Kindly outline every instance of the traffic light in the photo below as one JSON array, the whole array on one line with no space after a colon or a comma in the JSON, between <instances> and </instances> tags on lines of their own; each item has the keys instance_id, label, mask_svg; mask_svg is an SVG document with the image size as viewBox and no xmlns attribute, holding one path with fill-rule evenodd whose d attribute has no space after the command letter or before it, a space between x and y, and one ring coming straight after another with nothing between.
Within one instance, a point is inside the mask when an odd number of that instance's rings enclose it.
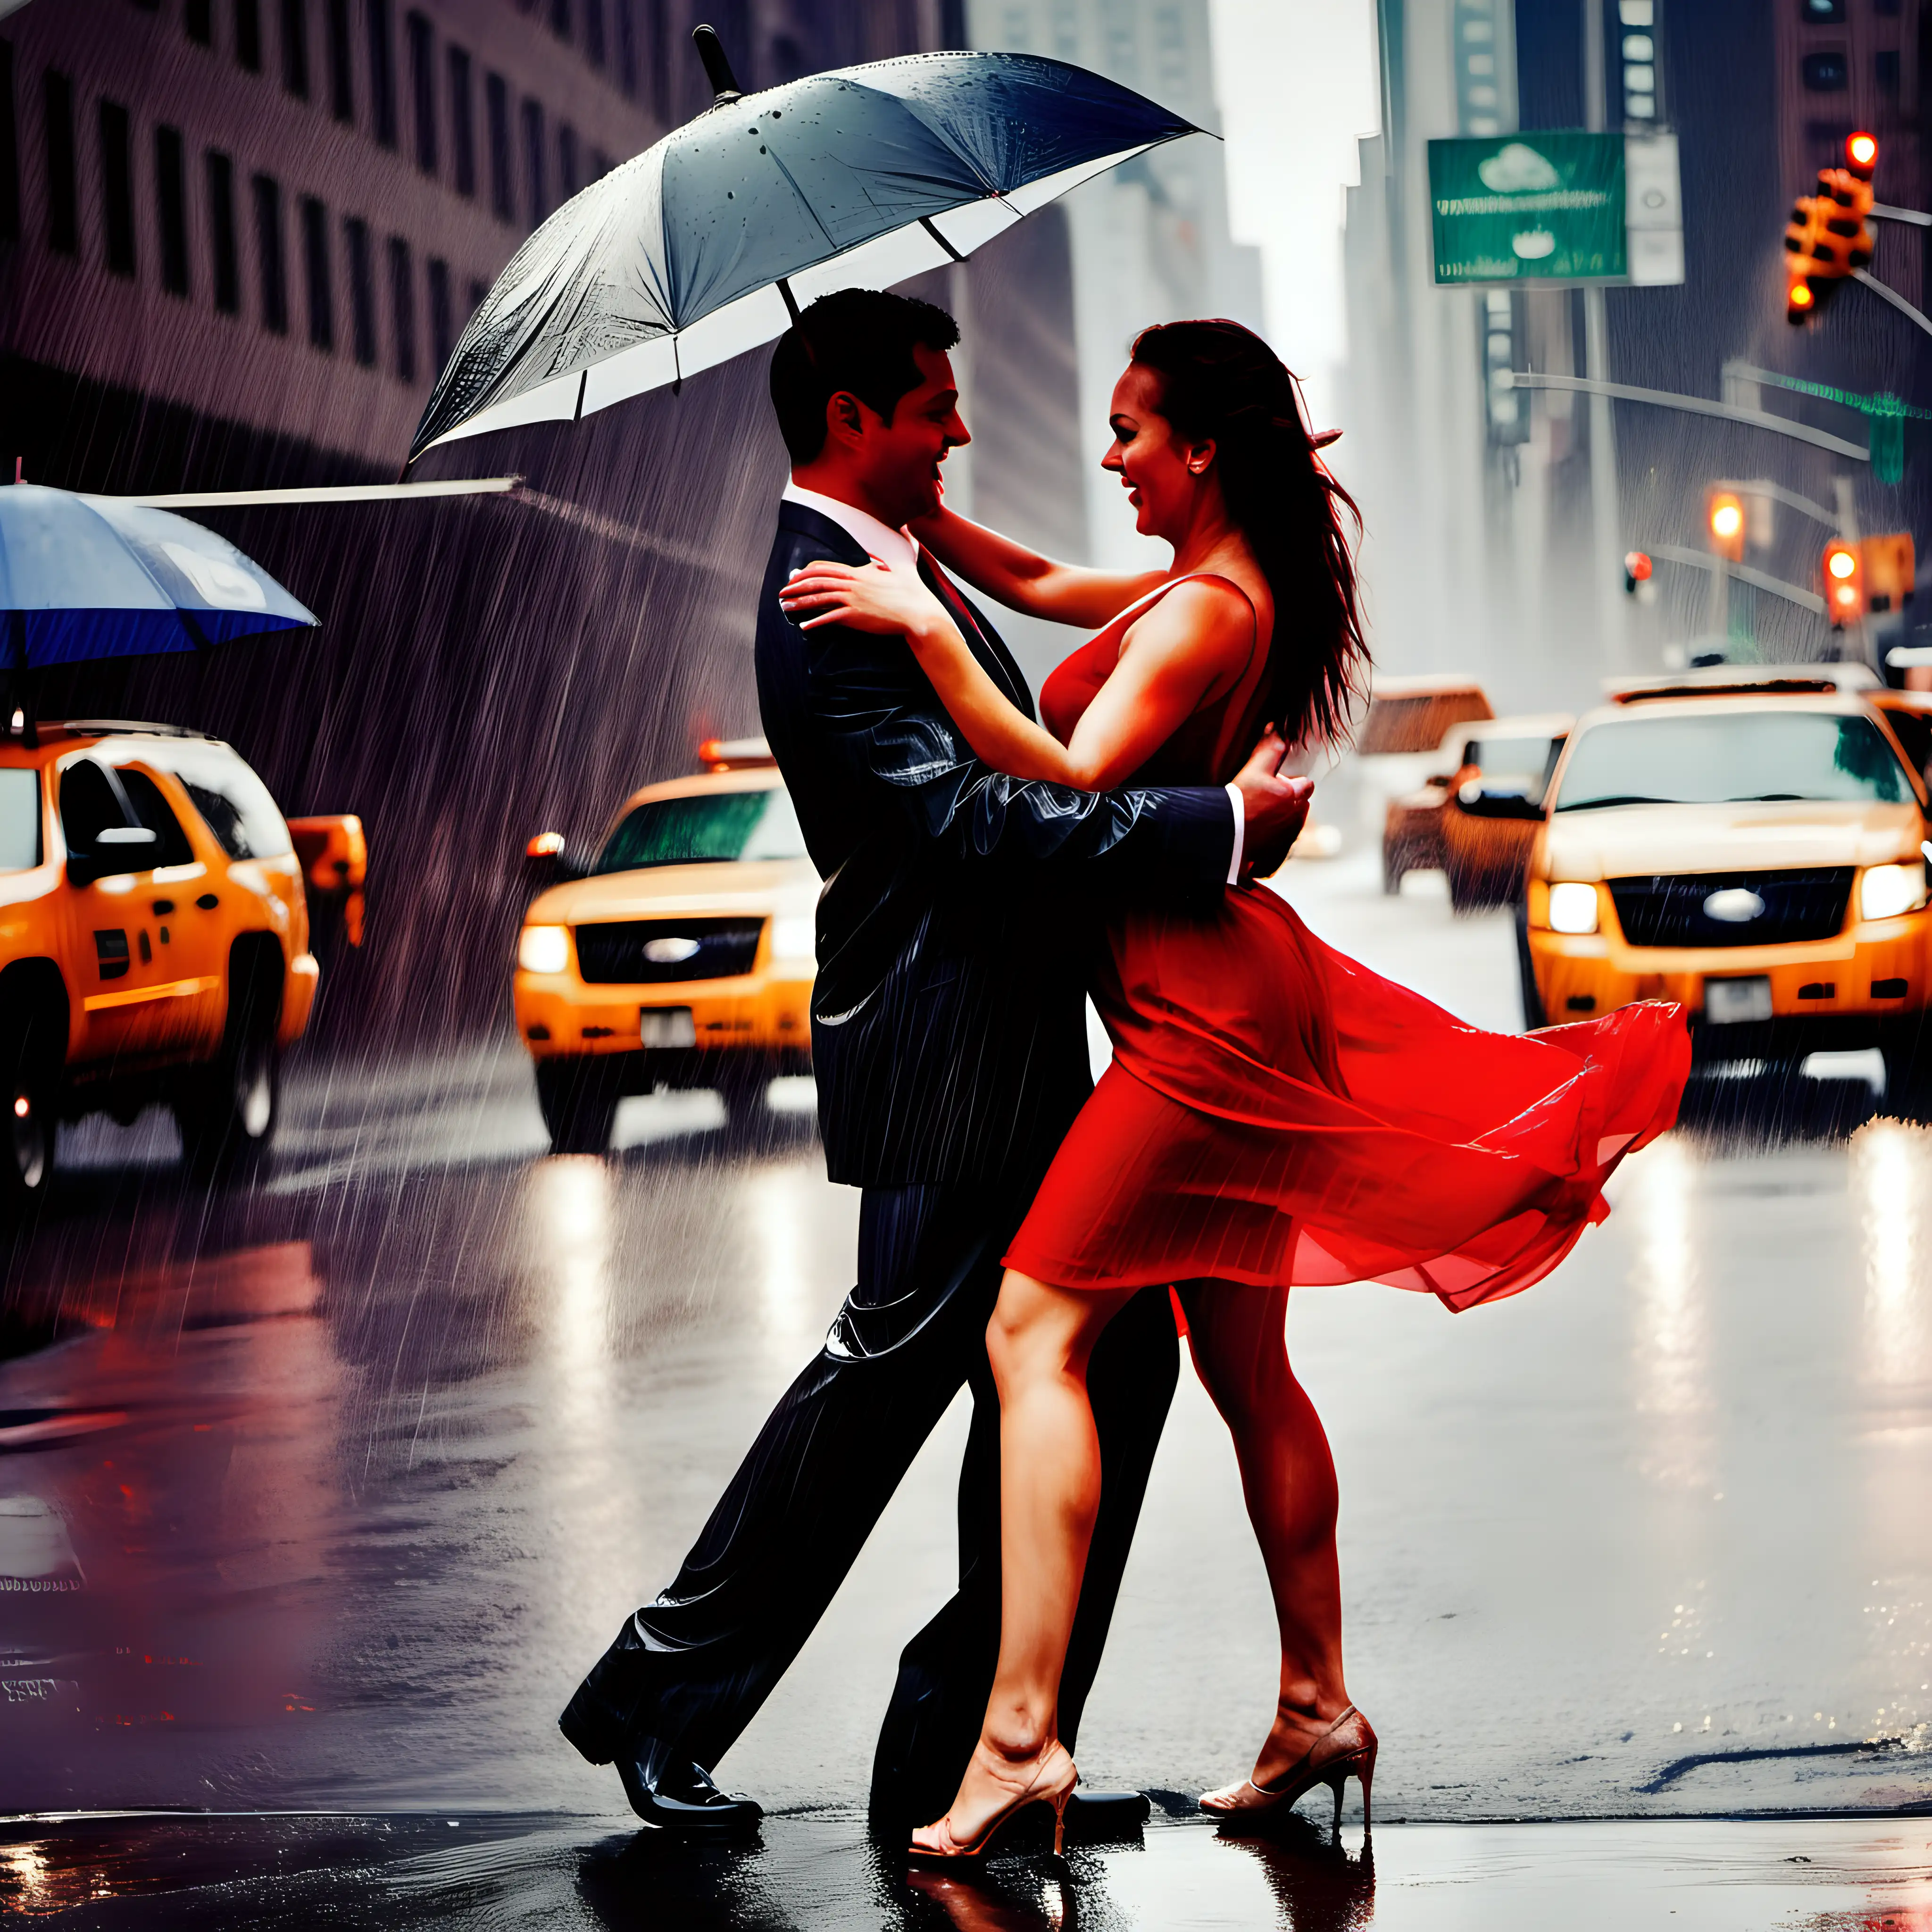
<instances>
[{"instance_id":1,"label":"traffic light","mask_svg":"<svg viewBox=\"0 0 1932 1932\"><path fill-rule=\"evenodd\" d=\"M1707 497L1707 524L1712 550L1735 562L1742 561L1745 536L1745 514L1742 501L1734 492L1724 490L1711 490Z\"/></svg>"},{"instance_id":2,"label":"traffic light","mask_svg":"<svg viewBox=\"0 0 1932 1932\"><path fill-rule=\"evenodd\" d=\"M1627 594L1634 596L1638 594L1640 586L1647 584L1652 577L1654 567L1652 558L1644 552L1634 550L1627 554L1624 561L1624 586Z\"/></svg>"},{"instance_id":3,"label":"traffic light","mask_svg":"<svg viewBox=\"0 0 1932 1932\"><path fill-rule=\"evenodd\" d=\"M1912 598L1916 569L1915 546L1910 533L1901 532L1865 538L1860 546L1864 608L1875 616L1899 610Z\"/></svg>"},{"instance_id":4,"label":"traffic light","mask_svg":"<svg viewBox=\"0 0 1932 1932\"><path fill-rule=\"evenodd\" d=\"M1787 321L1800 326L1818 311L1837 283L1870 264L1876 246L1868 220L1874 197L1871 182L1877 156L1877 142L1868 132L1854 132L1846 141L1846 165L1819 172L1816 195L1798 198L1784 240L1787 254Z\"/></svg>"},{"instance_id":5,"label":"traffic light","mask_svg":"<svg viewBox=\"0 0 1932 1932\"><path fill-rule=\"evenodd\" d=\"M1835 538L1826 545L1822 561L1828 620L1833 630L1859 620L1864 613L1864 572L1858 546Z\"/></svg>"}]
</instances>

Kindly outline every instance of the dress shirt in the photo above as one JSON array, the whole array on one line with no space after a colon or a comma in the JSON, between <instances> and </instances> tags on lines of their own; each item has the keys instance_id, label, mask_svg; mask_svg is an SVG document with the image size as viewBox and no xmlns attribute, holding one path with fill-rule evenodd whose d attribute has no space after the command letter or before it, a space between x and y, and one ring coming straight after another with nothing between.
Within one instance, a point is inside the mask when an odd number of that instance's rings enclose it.
<instances>
[{"instance_id":1,"label":"dress shirt","mask_svg":"<svg viewBox=\"0 0 1932 1932\"><path fill-rule=\"evenodd\" d=\"M870 554L892 566L916 568L920 548L906 528L893 529L868 512L854 505L788 481L782 494L782 500L797 503L814 511L841 527ZM1238 884L1244 853L1245 806L1238 788L1232 784L1226 788L1233 812L1233 843L1226 883L1231 886Z\"/></svg>"}]
</instances>

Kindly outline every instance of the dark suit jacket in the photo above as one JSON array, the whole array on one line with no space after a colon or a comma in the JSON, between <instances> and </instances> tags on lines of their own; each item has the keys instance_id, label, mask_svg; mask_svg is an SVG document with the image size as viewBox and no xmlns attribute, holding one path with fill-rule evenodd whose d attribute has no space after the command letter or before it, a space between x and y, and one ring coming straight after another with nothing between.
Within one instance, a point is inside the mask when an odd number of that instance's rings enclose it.
<instances>
[{"instance_id":1,"label":"dark suit jacket","mask_svg":"<svg viewBox=\"0 0 1932 1932\"><path fill-rule=\"evenodd\" d=\"M1126 900L1212 904L1225 884L1233 830L1228 796L1216 789L1124 789L1097 795L997 774L972 755L904 640L832 625L802 632L782 612L777 594L795 568L826 557L861 565L866 553L842 527L807 506L784 502L758 610L756 667L763 722L824 886L818 908L812 1042L830 1178L859 1186L992 1180L1051 1153L1090 1089L1082 999L1105 908ZM928 576L990 674L1030 716L1034 708L1023 676L998 634L950 581Z\"/></svg>"}]
</instances>

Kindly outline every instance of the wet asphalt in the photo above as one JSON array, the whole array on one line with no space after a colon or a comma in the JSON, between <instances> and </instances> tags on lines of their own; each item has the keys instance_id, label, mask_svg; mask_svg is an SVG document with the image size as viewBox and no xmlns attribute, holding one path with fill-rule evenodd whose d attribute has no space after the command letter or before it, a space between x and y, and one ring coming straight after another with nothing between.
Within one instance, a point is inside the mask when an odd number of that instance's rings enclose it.
<instances>
[{"instance_id":1,"label":"wet asphalt","mask_svg":"<svg viewBox=\"0 0 1932 1932\"><path fill-rule=\"evenodd\" d=\"M825 1183L804 1083L780 1083L764 1132L732 1140L710 1095L628 1102L610 1159L550 1158L514 1043L400 1060L298 1059L276 1164L259 1184L207 1196L181 1179L161 1117L76 1132L50 1210L8 1262L0 1366L0 1813L80 1814L188 1808L202 1816L20 1818L0 1832L0 1902L68 1924L1329 1926L1538 1922L1551 1872L1594 1870L1591 1923L1861 1924L1932 1904L1932 1132L1888 1119L1860 1062L1774 1092L1749 1077L1704 1083L1687 1127L1625 1166L1610 1219L1539 1288L1465 1316L1377 1286L1301 1291L1290 1314L1290 1345L1336 1444L1351 1689L1382 1735L1374 1855L1365 1857L1353 1801L1339 1849L1309 1826L1262 1849L1227 1844L1190 1820L1192 1793L1248 1768L1272 1700L1271 1623L1225 1436L1185 1376L1082 1741L1089 1781L1151 1790L1156 1811L1142 1845L1000 1867L990 1890L920 1882L865 1841L859 1808L898 1648L948 1592L959 1411L938 1431L818 1634L722 1770L772 1811L760 1846L696 1853L627 1826L614 1777L575 1758L554 1716L628 1609L667 1579L772 1399L814 1348L848 1282L857 1197ZM1434 878L1385 901L1360 863L1297 866L1286 885L1323 935L1484 1025L1516 1024L1511 934L1502 916L1452 920ZM1678 1884L1706 1886L1688 1920Z\"/></svg>"}]
</instances>

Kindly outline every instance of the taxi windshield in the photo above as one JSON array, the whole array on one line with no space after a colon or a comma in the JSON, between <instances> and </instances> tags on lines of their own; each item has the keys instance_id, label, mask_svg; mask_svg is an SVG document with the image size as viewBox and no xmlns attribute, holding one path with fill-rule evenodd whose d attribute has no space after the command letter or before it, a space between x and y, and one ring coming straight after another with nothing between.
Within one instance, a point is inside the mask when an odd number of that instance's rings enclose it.
<instances>
[{"instance_id":1,"label":"taxi windshield","mask_svg":"<svg viewBox=\"0 0 1932 1932\"><path fill-rule=\"evenodd\" d=\"M0 770L0 873L28 870L40 863L40 806L38 772L32 768L10 767Z\"/></svg>"},{"instance_id":2,"label":"taxi windshield","mask_svg":"<svg viewBox=\"0 0 1932 1932\"><path fill-rule=\"evenodd\" d=\"M706 862L802 859L806 856L803 838L789 795L782 787L766 790L712 792L648 801L635 807L619 823L598 857L593 871L600 874L670 865Z\"/></svg>"},{"instance_id":3,"label":"taxi windshield","mask_svg":"<svg viewBox=\"0 0 1932 1932\"><path fill-rule=\"evenodd\" d=\"M1581 736L1565 772L1555 810L1560 812L1633 805L1765 802L1796 800L1856 803L1902 803L1913 798L1909 781L1892 748L1870 718L1824 712L1752 712L1649 718L1598 724Z\"/></svg>"}]
</instances>

